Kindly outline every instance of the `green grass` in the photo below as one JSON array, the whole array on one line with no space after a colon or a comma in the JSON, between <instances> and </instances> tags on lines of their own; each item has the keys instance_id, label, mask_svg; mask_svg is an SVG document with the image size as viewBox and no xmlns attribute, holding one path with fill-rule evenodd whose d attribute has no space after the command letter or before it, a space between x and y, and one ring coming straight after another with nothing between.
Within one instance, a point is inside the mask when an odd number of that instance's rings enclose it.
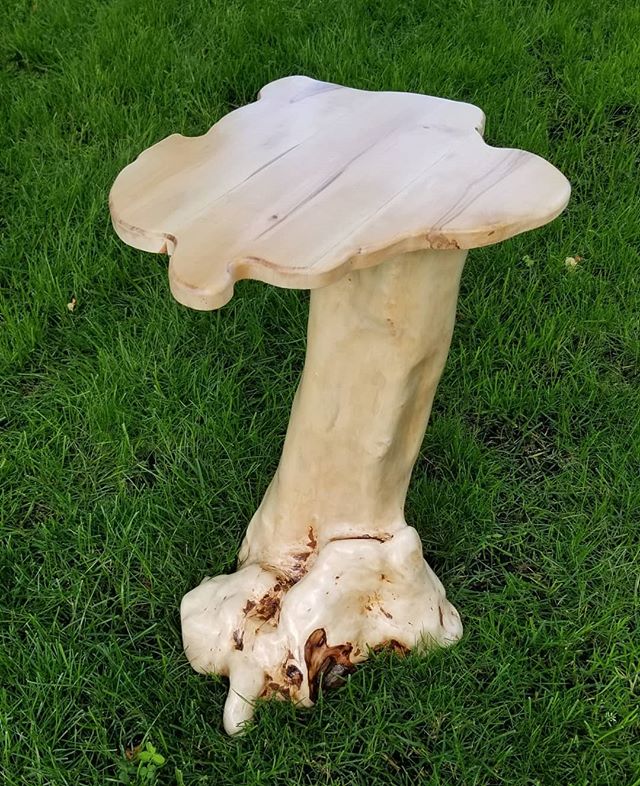
<instances>
[{"instance_id":1,"label":"green grass","mask_svg":"<svg viewBox=\"0 0 640 786\"><path fill-rule=\"evenodd\" d=\"M0 520L1 532L0 769L5 785L116 784L126 777L125 747L145 737L168 760L157 772L157 784L282 784L504 786L638 785L640 781L638 591L640 496L640 187L640 8L632 2L513 0L289 0L112 0L7 0L0 46ZM470 254L452 349L410 492L406 515L422 535L425 552L463 615L467 634L458 647L424 657L377 656L309 713L274 702L259 707L256 724L243 739L228 739L220 727L225 685L192 673L180 649L179 598L205 575L232 569L239 540L275 468L303 355L307 295L244 282L221 312L198 314L172 302L166 280L166 260L125 247L110 228L106 194L117 172L144 148L172 132L200 134L227 111L254 98L262 84L293 72L365 88L419 91L478 103L487 112L489 143L529 149L552 160L573 182L573 197L567 212L549 227ZM577 269L567 269L564 259L583 256Z\"/></svg>"}]
</instances>

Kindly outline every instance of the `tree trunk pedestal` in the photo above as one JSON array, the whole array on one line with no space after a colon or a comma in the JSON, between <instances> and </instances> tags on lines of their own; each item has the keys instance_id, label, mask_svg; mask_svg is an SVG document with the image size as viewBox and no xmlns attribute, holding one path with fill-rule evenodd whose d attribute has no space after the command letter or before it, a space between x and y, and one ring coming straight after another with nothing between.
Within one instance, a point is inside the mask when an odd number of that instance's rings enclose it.
<instances>
[{"instance_id":1,"label":"tree trunk pedestal","mask_svg":"<svg viewBox=\"0 0 640 786\"><path fill-rule=\"evenodd\" d=\"M144 152L118 176L109 197L113 223L122 240L140 249L171 254L169 274L173 295L190 308L215 309L230 300L236 280L253 278L278 286L311 289L306 361L293 406L279 466L246 532L235 573L206 579L183 597L181 611L184 651L195 670L230 678L223 723L228 733L237 733L252 716L255 699L273 696L311 707L321 686L336 687L370 652L388 646L400 651L453 644L462 636L462 624L441 583L423 557L420 537L404 518L405 497L451 342L460 280L468 249L493 243L551 221L566 205L570 189L565 177L543 159L523 151L493 148L483 142L484 115L477 107L422 95L362 91L300 77L288 77L265 86L259 100L226 116L201 137L171 136Z\"/></svg>"}]
</instances>

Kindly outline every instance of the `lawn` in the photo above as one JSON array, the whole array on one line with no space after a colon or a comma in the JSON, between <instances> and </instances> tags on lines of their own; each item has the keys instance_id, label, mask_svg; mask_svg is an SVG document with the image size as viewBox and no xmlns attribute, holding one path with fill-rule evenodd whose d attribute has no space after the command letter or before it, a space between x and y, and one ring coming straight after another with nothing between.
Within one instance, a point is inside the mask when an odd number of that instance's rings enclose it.
<instances>
[{"instance_id":1,"label":"lawn","mask_svg":"<svg viewBox=\"0 0 640 786\"><path fill-rule=\"evenodd\" d=\"M636 3L569 0L415 0L216 0L6 0L0 49L0 521L1 533L0 770L5 786L56 786L115 783L292 785L629 786L640 784L638 589L640 498L640 185L640 9ZM230 740L220 728L225 684L193 673L180 650L179 598L205 576L232 570L240 538L277 464L291 401L303 360L308 294L242 282L231 304L212 314L187 310L169 297L165 259L133 250L117 239L110 225L106 194L117 173L145 147L171 133L200 134L227 111L254 99L263 83L294 72L364 88L423 92L477 103L486 111L488 143L528 149L551 160L573 183L568 211L545 228L469 255L452 347L410 490L406 518L422 535L425 552L465 620L465 638L456 648L422 657L379 654L309 712L274 702L263 704L248 735ZM125 753L144 739L167 760L145 780Z\"/></svg>"}]
</instances>

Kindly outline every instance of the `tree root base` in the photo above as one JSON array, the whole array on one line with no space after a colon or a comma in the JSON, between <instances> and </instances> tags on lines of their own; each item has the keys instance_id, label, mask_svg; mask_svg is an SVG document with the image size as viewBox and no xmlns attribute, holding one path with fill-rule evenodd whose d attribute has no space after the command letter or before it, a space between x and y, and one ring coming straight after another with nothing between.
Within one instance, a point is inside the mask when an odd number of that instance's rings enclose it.
<instances>
[{"instance_id":1,"label":"tree root base","mask_svg":"<svg viewBox=\"0 0 640 786\"><path fill-rule=\"evenodd\" d=\"M184 651L196 672L226 675L231 682L224 712L224 728L230 734L237 733L252 716L255 698L275 697L312 707L321 681L325 688L337 687L359 662L366 660L370 651L389 646L403 652L416 647L446 646L457 641L462 635L460 616L448 601L442 584L424 560L419 535L408 526L387 539L354 538L331 541L307 562L308 568L301 578L294 578L272 566L248 563L232 574L208 578L183 598L181 611Z\"/></svg>"}]
</instances>

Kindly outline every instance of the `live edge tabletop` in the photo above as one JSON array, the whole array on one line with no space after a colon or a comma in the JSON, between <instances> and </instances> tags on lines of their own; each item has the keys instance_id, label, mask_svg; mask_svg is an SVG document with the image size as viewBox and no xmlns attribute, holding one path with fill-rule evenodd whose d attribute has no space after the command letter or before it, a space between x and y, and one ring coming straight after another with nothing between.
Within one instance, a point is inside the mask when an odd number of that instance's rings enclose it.
<instances>
[{"instance_id":1,"label":"live edge tabletop","mask_svg":"<svg viewBox=\"0 0 640 786\"><path fill-rule=\"evenodd\" d=\"M411 93L363 91L294 75L271 83L261 89L258 101L227 114L204 135L192 138L174 134L148 149L119 175L109 197L114 226L123 241L141 250L171 254L170 281L173 294L183 304L200 310L220 308L232 295L234 281L249 278L288 288L315 288L334 282L350 269L369 267L394 254L423 249L466 249L491 244L546 223L562 212L571 191L563 175L541 158L525 151L490 147L483 142L484 113L473 105Z\"/></svg>"}]
</instances>

